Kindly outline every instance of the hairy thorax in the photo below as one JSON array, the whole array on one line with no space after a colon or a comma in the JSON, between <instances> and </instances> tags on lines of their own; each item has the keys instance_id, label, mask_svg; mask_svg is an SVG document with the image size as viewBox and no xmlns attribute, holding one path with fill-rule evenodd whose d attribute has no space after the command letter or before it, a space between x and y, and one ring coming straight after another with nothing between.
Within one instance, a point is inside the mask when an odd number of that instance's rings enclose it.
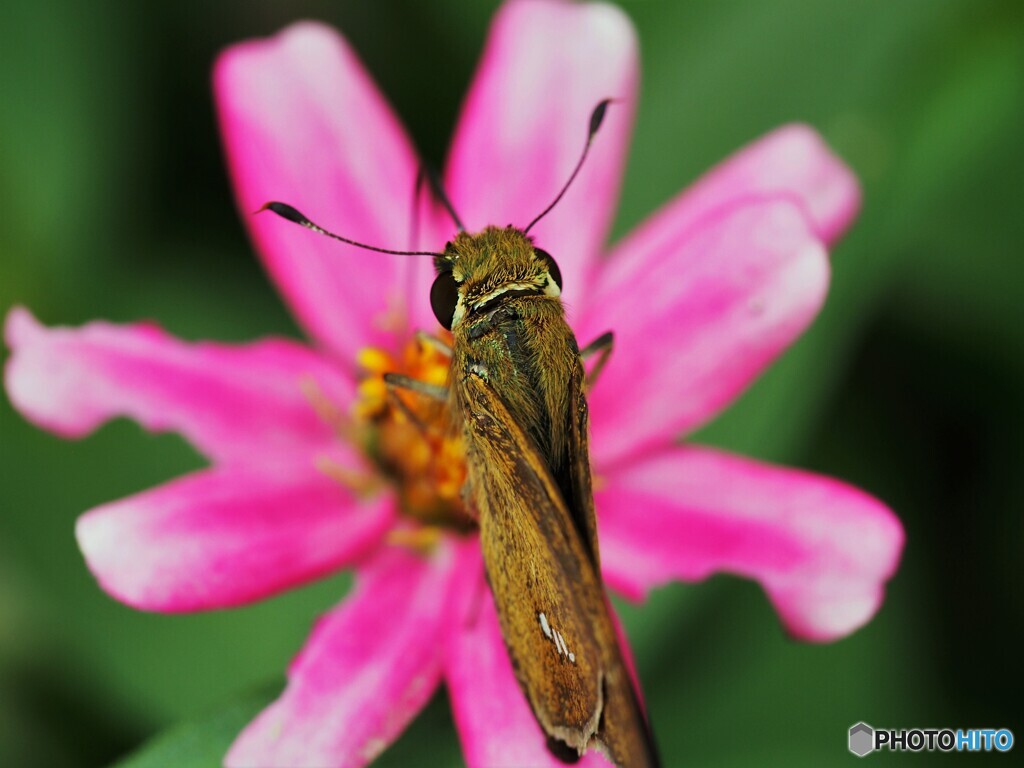
<instances>
[{"instance_id":1,"label":"hairy thorax","mask_svg":"<svg viewBox=\"0 0 1024 768\"><path fill-rule=\"evenodd\" d=\"M561 302L556 298L540 295L510 297L485 314L467 319L465 332L455 338L452 376L478 376L499 392L511 415L535 443L556 472L566 456L565 419L552 419L550 414L565 414L569 405L569 381L580 374L581 363L575 338L565 319ZM457 420L463 419L466 409L465 404L458 401L461 388L452 387L452 412Z\"/></svg>"}]
</instances>

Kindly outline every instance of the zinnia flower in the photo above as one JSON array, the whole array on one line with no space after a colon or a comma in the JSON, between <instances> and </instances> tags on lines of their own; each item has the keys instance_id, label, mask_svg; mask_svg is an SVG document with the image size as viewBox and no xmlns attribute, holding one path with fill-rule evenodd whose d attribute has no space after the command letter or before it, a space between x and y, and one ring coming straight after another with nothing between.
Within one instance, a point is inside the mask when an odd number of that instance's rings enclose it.
<instances>
[{"instance_id":1,"label":"zinnia flower","mask_svg":"<svg viewBox=\"0 0 1024 768\"><path fill-rule=\"evenodd\" d=\"M391 369L443 382L445 359L412 332L438 328L428 306L430 259L369 255L252 211L269 199L286 200L347 237L384 247L440 249L455 230L443 210L424 204L419 242L409 243L409 203L419 163L407 136L343 38L324 26L302 22L269 39L234 45L217 61L214 83L231 175L258 253L312 343L272 338L244 345L183 342L148 324L46 328L20 307L8 314L6 388L25 418L66 437L83 436L111 417L129 416L150 430L179 432L210 460L209 468L85 513L76 534L89 567L107 593L130 605L155 612L197 611L244 604L350 566L357 574L352 594L319 622L289 671L285 692L241 732L226 758L227 765L363 765L393 741L444 680L470 766L555 764L514 678L485 583L478 544L461 511L459 445L436 425L413 426L415 403L399 409L384 394L380 373ZM902 528L883 503L839 481L676 441L720 412L809 325L824 300L829 278L826 248L854 219L860 193L852 174L807 126L784 126L725 161L605 254L604 247L622 171L637 93L637 46L629 21L612 6L535 2L507 4L499 13L459 121L443 180L469 232L490 224L523 226L552 199L578 158L590 109L605 96L617 98L580 176L555 211L534 228L535 241L559 261L571 324L582 346L606 330L615 331L615 350L591 396L592 454L604 578L609 587L634 600L665 582L727 572L758 580L790 634L819 642L841 637L865 623L878 608L902 547Z\"/></svg>"}]
</instances>

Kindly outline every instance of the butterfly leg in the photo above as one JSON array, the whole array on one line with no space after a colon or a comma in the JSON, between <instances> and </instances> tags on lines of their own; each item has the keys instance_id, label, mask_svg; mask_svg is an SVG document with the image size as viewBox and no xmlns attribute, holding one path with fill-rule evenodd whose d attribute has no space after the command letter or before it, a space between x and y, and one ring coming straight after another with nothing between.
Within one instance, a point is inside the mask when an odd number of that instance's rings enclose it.
<instances>
[{"instance_id":1,"label":"butterfly leg","mask_svg":"<svg viewBox=\"0 0 1024 768\"><path fill-rule=\"evenodd\" d=\"M450 345L442 339L434 335L421 330L415 331L415 338L418 343L430 347L444 356L450 358L452 355L452 349Z\"/></svg>"},{"instance_id":2,"label":"butterfly leg","mask_svg":"<svg viewBox=\"0 0 1024 768\"><path fill-rule=\"evenodd\" d=\"M397 390L402 389L419 394L433 401L448 401L448 392L447 388L424 382L398 373L385 373L383 377L387 390L389 401L405 415L409 422L416 426L423 436L427 436L428 428L420 418L398 395Z\"/></svg>"},{"instance_id":3,"label":"butterfly leg","mask_svg":"<svg viewBox=\"0 0 1024 768\"><path fill-rule=\"evenodd\" d=\"M383 379L389 389L404 389L424 396L430 399L440 401L447 401L450 393L446 387L441 386L422 381L398 373L385 373Z\"/></svg>"},{"instance_id":4,"label":"butterfly leg","mask_svg":"<svg viewBox=\"0 0 1024 768\"><path fill-rule=\"evenodd\" d=\"M614 347L614 333L609 331L602 334L587 345L580 352L581 357L585 360L594 355L598 356L594 366L587 372L585 383L587 390L591 389L598 379Z\"/></svg>"}]
</instances>

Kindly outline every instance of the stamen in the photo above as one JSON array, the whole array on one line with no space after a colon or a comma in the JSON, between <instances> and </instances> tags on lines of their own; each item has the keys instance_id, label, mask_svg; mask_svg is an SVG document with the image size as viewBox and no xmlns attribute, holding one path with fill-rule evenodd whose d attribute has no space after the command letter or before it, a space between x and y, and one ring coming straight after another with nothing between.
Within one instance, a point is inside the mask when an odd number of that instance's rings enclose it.
<instances>
[{"instance_id":1,"label":"stamen","mask_svg":"<svg viewBox=\"0 0 1024 768\"><path fill-rule=\"evenodd\" d=\"M383 475L395 483L402 512L427 527L466 529L472 525L461 496L466 479L465 458L461 438L450 426L446 403L423 396L420 392L387 384L384 377L410 379L437 387L446 387L451 356L445 339L431 341L418 333L398 352L393 354L377 348L365 348L357 354L356 360L366 376L358 385L353 415L361 436L359 442Z\"/></svg>"},{"instance_id":2,"label":"stamen","mask_svg":"<svg viewBox=\"0 0 1024 768\"><path fill-rule=\"evenodd\" d=\"M462 496L467 474L462 439L449 422L446 403L424 397L421 393L387 385L385 374L396 374L441 388L446 387L451 353L447 340L416 334L397 354L370 346L357 352L356 362L365 375L356 387L356 398L349 415L340 410L311 376L300 380L299 387L319 418L333 429L344 442L360 447L371 464L366 470L352 469L324 456L315 459L315 468L360 498L378 493L385 484L393 484L402 511L411 522L406 533L396 533L396 541L422 550L444 530L468 531L475 525Z\"/></svg>"},{"instance_id":3,"label":"stamen","mask_svg":"<svg viewBox=\"0 0 1024 768\"><path fill-rule=\"evenodd\" d=\"M380 375L395 369L396 363L390 354L381 349L373 347L366 347L359 351L356 357L356 361L360 368L370 374L375 374Z\"/></svg>"},{"instance_id":4,"label":"stamen","mask_svg":"<svg viewBox=\"0 0 1024 768\"><path fill-rule=\"evenodd\" d=\"M355 414L357 419L368 420L380 415L387 409L388 389L382 378L374 377L365 379L358 384L357 389L358 398Z\"/></svg>"}]
</instances>

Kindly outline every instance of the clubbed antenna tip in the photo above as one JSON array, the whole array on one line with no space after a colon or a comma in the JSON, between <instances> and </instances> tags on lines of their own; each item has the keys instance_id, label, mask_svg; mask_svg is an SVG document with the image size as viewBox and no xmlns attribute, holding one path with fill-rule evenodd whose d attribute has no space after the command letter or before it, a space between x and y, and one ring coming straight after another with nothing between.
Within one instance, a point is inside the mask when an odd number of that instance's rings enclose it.
<instances>
[{"instance_id":1,"label":"clubbed antenna tip","mask_svg":"<svg viewBox=\"0 0 1024 768\"><path fill-rule=\"evenodd\" d=\"M307 217L295 208L285 203L274 201L266 203L254 212L254 215L268 210L292 222L308 227L311 223Z\"/></svg>"},{"instance_id":2,"label":"clubbed antenna tip","mask_svg":"<svg viewBox=\"0 0 1024 768\"><path fill-rule=\"evenodd\" d=\"M528 234L531 228L551 211L562 198L573 182L581 169L588 154L593 138L603 123L608 107L614 100L609 98L601 101L596 105L591 114L588 125L588 135L580 157L568 180L553 201L527 225L523 232Z\"/></svg>"},{"instance_id":3,"label":"clubbed antenna tip","mask_svg":"<svg viewBox=\"0 0 1024 768\"><path fill-rule=\"evenodd\" d=\"M268 210L287 220L297 224L319 234L344 243L360 248L381 253L396 255L421 255L437 257L444 255L435 252L419 251L406 251L387 249L365 244L345 237L329 231L319 226L291 205L276 201L266 203L254 212L254 215Z\"/></svg>"},{"instance_id":4,"label":"clubbed antenna tip","mask_svg":"<svg viewBox=\"0 0 1024 768\"><path fill-rule=\"evenodd\" d=\"M593 109L590 119L589 126L588 141L592 139L599 129L603 121L607 111L607 107L612 103L613 99L604 99Z\"/></svg>"}]
</instances>

